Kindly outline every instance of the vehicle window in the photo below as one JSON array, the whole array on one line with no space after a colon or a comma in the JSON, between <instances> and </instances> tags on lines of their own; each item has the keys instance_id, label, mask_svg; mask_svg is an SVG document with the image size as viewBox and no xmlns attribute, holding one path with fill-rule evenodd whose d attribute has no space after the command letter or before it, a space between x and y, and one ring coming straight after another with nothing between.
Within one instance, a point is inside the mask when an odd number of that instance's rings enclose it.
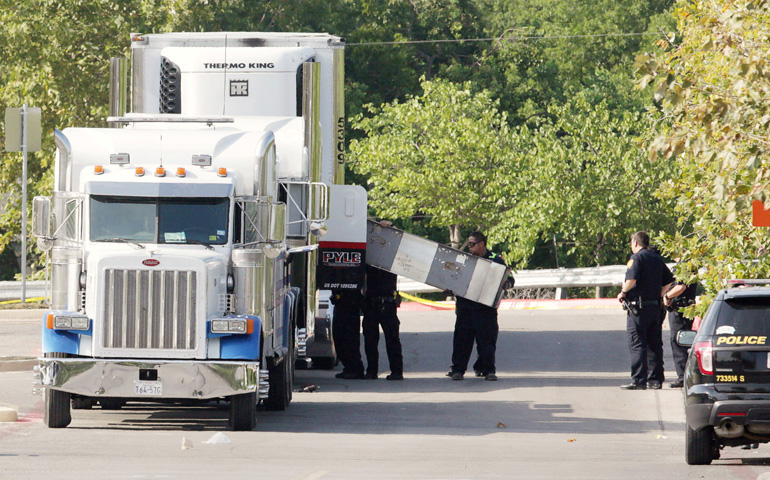
<instances>
[{"instance_id":1,"label":"vehicle window","mask_svg":"<svg viewBox=\"0 0 770 480\"><path fill-rule=\"evenodd\" d=\"M127 241L147 243L188 244L227 244L229 198L158 198L92 195L90 203L90 241L118 242Z\"/></svg>"},{"instance_id":2,"label":"vehicle window","mask_svg":"<svg viewBox=\"0 0 770 480\"><path fill-rule=\"evenodd\" d=\"M723 302L718 315L715 334L747 335L757 335L761 334L766 335L770 332L770 297L747 297L727 300Z\"/></svg>"},{"instance_id":3,"label":"vehicle window","mask_svg":"<svg viewBox=\"0 0 770 480\"><path fill-rule=\"evenodd\" d=\"M155 242L155 233L156 203L152 198L99 196L93 195L90 202L90 241L118 241L125 240L139 242Z\"/></svg>"},{"instance_id":4,"label":"vehicle window","mask_svg":"<svg viewBox=\"0 0 770 480\"><path fill-rule=\"evenodd\" d=\"M213 198L185 199L164 199L159 205L159 243L191 243L224 244L227 240L228 214L229 200L225 198Z\"/></svg>"}]
</instances>

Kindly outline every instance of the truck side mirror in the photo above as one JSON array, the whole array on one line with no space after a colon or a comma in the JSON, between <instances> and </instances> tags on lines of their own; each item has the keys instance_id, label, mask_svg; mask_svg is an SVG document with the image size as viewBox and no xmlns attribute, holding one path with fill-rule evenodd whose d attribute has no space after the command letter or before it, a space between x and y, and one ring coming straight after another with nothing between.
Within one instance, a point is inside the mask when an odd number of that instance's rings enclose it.
<instances>
[{"instance_id":1,"label":"truck side mirror","mask_svg":"<svg viewBox=\"0 0 770 480\"><path fill-rule=\"evenodd\" d=\"M49 197L38 196L33 199L33 235L38 238L38 245L42 251L47 251L52 247L51 236L51 201Z\"/></svg>"},{"instance_id":2,"label":"truck side mirror","mask_svg":"<svg viewBox=\"0 0 770 480\"><path fill-rule=\"evenodd\" d=\"M324 236L328 230L325 222L328 218L329 214L329 190L326 184L320 183L312 183L310 186L310 194L312 209L310 213L310 219L309 230L311 234L317 237Z\"/></svg>"},{"instance_id":3,"label":"truck side mirror","mask_svg":"<svg viewBox=\"0 0 770 480\"><path fill-rule=\"evenodd\" d=\"M310 194L312 209L309 216L311 220L318 222L324 222L328 217L329 191L327 185L320 183L312 183L310 186Z\"/></svg>"},{"instance_id":4,"label":"truck side mirror","mask_svg":"<svg viewBox=\"0 0 770 480\"><path fill-rule=\"evenodd\" d=\"M275 202L270 204L271 205L270 218L270 224L268 236L268 241L275 243L284 243L286 236L286 205L283 203Z\"/></svg>"},{"instance_id":5,"label":"truck side mirror","mask_svg":"<svg viewBox=\"0 0 770 480\"><path fill-rule=\"evenodd\" d=\"M262 248L263 254L267 257L272 259L277 258L283 253L285 248L284 244L286 237L285 233L286 213L286 204L278 202L274 202L264 205L269 206L269 228L265 236L266 243Z\"/></svg>"},{"instance_id":6,"label":"truck side mirror","mask_svg":"<svg viewBox=\"0 0 770 480\"><path fill-rule=\"evenodd\" d=\"M690 347L693 345L695 337L697 335L697 331L683 330L678 332L676 339L677 344L683 347Z\"/></svg>"}]
</instances>

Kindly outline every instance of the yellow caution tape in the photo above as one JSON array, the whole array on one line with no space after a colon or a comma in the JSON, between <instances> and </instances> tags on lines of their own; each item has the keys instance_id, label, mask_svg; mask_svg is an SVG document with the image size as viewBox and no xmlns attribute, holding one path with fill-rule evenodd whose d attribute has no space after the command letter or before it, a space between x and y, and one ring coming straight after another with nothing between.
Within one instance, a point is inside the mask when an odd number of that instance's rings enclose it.
<instances>
[{"instance_id":1,"label":"yellow caution tape","mask_svg":"<svg viewBox=\"0 0 770 480\"><path fill-rule=\"evenodd\" d=\"M32 298L28 298L24 301L31 302L36 302L44 300L44 297L36 297ZM20 299L16 300L14 300L4 301L0 302L0 305L11 304L17 303L21 303Z\"/></svg>"},{"instance_id":2,"label":"yellow caution tape","mask_svg":"<svg viewBox=\"0 0 770 480\"><path fill-rule=\"evenodd\" d=\"M407 294L403 292L398 293L404 298L411 301L438 308L449 309L455 309L455 305L451 304L436 302L424 299Z\"/></svg>"}]
</instances>

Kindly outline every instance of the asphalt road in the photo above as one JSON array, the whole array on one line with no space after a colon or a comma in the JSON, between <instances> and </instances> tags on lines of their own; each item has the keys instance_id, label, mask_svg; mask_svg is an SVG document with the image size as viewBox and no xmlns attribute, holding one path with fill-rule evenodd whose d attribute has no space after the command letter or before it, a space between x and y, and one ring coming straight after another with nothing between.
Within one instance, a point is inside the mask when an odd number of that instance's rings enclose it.
<instances>
[{"instance_id":1,"label":"asphalt road","mask_svg":"<svg viewBox=\"0 0 770 480\"><path fill-rule=\"evenodd\" d=\"M22 358L37 356L41 312L0 313L0 404L18 407L20 421L0 424L0 478L153 478L216 479L232 477L303 480L330 479L649 479L688 478L719 479L770 479L770 446L751 451L728 449L712 466L692 467L684 463L684 423L681 390L622 391L617 386L628 381L628 362L623 313L619 308L501 311L497 361L499 382L489 382L471 377L456 383L445 377L451 351L453 312L401 312L406 379L402 382L357 380L345 381L334 378L339 369L297 371L297 384L318 386L314 393L297 392L287 412L259 412L259 424L253 432L229 432L225 405L190 408L136 404L119 411L75 410L71 426L54 431L42 425L42 398L30 395L31 375ZM223 435L230 443L205 443ZM381 370L388 366L383 348ZM667 347L666 367L673 366Z\"/></svg>"}]
</instances>

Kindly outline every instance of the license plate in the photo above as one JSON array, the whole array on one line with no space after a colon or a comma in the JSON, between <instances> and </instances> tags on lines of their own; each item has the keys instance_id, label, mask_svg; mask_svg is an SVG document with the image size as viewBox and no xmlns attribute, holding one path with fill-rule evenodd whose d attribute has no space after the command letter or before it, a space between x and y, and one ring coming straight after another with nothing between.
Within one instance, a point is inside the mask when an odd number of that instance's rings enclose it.
<instances>
[{"instance_id":1,"label":"license plate","mask_svg":"<svg viewBox=\"0 0 770 480\"><path fill-rule=\"evenodd\" d=\"M134 394L140 396L162 396L162 383L159 381L135 381L135 389Z\"/></svg>"}]
</instances>

